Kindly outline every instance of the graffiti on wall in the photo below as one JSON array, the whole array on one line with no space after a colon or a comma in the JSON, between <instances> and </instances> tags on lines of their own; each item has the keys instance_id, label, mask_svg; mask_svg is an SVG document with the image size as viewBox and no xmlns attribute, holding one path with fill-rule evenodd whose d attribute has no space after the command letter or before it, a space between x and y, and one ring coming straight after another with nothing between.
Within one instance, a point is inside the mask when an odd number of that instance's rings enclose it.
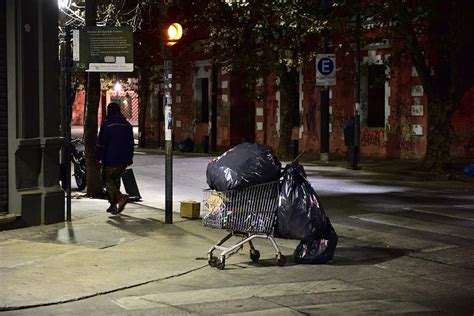
<instances>
[{"instance_id":1,"label":"graffiti on wall","mask_svg":"<svg viewBox=\"0 0 474 316\"><path fill-rule=\"evenodd\" d=\"M307 129L310 135L313 136L318 137L318 133L316 127L316 107L317 109L316 103L312 102L307 113L306 112L305 118Z\"/></svg>"},{"instance_id":2,"label":"graffiti on wall","mask_svg":"<svg viewBox=\"0 0 474 316\"><path fill-rule=\"evenodd\" d=\"M361 138L361 145L364 146L374 146L381 147L385 145L384 136L384 130L380 129L365 129L362 131Z\"/></svg>"}]
</instances>

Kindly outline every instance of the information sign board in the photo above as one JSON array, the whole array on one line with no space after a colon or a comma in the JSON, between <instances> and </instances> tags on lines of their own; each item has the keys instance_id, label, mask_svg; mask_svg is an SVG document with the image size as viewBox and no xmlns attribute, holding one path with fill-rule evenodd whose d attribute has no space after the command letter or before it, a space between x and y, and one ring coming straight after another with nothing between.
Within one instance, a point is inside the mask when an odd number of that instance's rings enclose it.
<instances>
[{"instance_id":1,"label":"information sign board","mask_svg":"<svg viewBox=\"0 0 474 316\"><path fill-rule=\"evenodd\" d=\"M132 28L127 26L123 27L106 27L87 27L78 32L73 30L73 63L75 68L81 68L91 72L133 72L133 33Z\"/></svg>"}]
</instances>

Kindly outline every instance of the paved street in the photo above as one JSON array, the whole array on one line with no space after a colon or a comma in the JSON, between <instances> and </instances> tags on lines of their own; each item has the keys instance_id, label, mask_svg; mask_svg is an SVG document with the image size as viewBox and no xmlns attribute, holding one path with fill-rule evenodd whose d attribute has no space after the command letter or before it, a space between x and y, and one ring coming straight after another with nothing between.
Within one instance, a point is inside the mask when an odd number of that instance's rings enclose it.
<instances>
[{"instance_id":1,"label":"paved street","mask_svg":"<svg viewBox=\"0 0 474 316\"><path fill-rule=\"evenodd\" d=\"M205 171L210 157L174 157L174 225L163 225L164 189L164 156L137 152L133 167L143 200L128 206L123 216L108 216L104 212L106 201L81 198L73 200L73 222L69 225L62 224L0 232L0 246L3 250L0 277L8 286L0 296L0 306L10 307L4 313L8 315L47 315L56 314L97 315L101 314L128 315L156 314L183 315L190 314L293 315L399 314L403 313L472 315L474 311L474 200L472 184L452 181L429 182L403 175L383 176L365 169L355 171L337 167L306 164L305 169L339 235L339 241L334 260L331 265L297 265L291 257L297 241L276 239L287 259L286 267L276 267L271 244L262 239L255 242L262 259L256 264L249 259L247 247L227 260L225 269L221 271L207 266L206 251L225 235L225 231L204 227L197 220L184 220L179 217L179 201L186 199L200 200L206 184ZM42 286L38 280L43 280L48 287Z\"/></svg>"}]
</instances>

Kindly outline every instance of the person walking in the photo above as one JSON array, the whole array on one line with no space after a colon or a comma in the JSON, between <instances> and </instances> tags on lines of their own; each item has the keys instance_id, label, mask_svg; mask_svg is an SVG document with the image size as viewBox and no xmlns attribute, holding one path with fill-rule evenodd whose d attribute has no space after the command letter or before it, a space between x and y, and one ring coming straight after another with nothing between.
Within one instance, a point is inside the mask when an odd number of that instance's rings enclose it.
<instances>
[{"instance_id":1,"label":"person walking","mask_svg":"<svg viewBox=\"0 0 474 316\"><path fill-rule=\"evenodd\" d=\"M120 105L115 102L110 102L107 107L107 115L105 120L102 124L98 136L95 156L97 160L102 166L102 173L108 198L110 205L106 211L115 215L121 213L128 201L128 195L122 194L120 190L121 178L127 167L133 163L134 143L132 126L126 119L121 112Z\"/></svg>"}]
</instances>

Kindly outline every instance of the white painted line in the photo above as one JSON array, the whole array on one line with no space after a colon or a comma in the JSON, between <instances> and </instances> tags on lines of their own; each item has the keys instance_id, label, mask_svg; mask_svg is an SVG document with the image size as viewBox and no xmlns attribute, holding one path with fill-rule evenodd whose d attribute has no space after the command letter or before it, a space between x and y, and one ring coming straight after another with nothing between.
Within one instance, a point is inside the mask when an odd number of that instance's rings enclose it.
<instances>
[{"instance_id":1,"label":"white painted line","mask_svg":"<svg viewBox=\"0 0 474 316\"><path fill-rule=\"evenodd\" d=\"M355 239L377 244L382 244L388 247L388 248L405 249L412 251L434 252L434 249L448 249L458 247L456 246L434 241L410 237L402 235L375 231L354 226L332 223L339 236Z\"/></svg>"},{"instance_id":2,"label":"white painted line","mask_svg":"<svg viewBox=\"0 0 474 316\"><path fill-rule=\"evenodd\" d=\"M349 217L365 221L397 227L402 228L417 230L438 234L448 235L450 236L474 240L474 229L469 228L423 221L384 214L378 213L361 214Z\"/></svg>"},{"instance_id":3,"label":"white painted line","mask_svg":"<svg viewBox=\"0 0 474 316\"><path fill-rule=\"evenodd\" d=\"M347 302L343 302L323 304L313 305L293 306L239 313L224 314L228 316L248 316L253 315L257 316L262 315L294 315L299 314L332 315L358 315L375 314L389 314L402 314L411 313L434 312L435 310L429 307L412 302L392 299L388 299L384 300L366 300Z\"/></svg>"},{"instance_id":4,"label":"white painted line","mask_svg":"<svg viewBox=\"0 0 474 316\"><path fill-rule=\"evenodd\" d=\"M456 219L460 219L465 220L474 221L474 211L472 212L456 209L434 209L426 210L414 209L411 211L422 213L430 214L439 215Z\"/></svg>"},{"instance_id":5,"label":"white painted line","mask_svg":"<svg viewBox=\"0 0 474 316\"><path fill-rule=\"evenodd\" d=\"M459 247L458 246L452 245L448 245L444 246L433 247L429 248L423 249L420 251L423 252L427 253L440 251L455 248Z\"/></svg>"},{"instance_id":6,"label":"white painted line","mask_svg":"<svg viewBox=\"0 0 474 316\"><path fill-rule=\"evenodd\" d=\"M454 205L454 207L462 208L466 208L470 209L474 211L474 204L468 204L464 205Z\"/></svg>"},{"instance_id":7,"label":"white painted line","mask_svg":"<svg viewBox=\"0 0 474 316\"><path fill-rule=\"evenodd\" d=\"M239 286L175 292L149 294L140 296L129 296L111 300L125 310L138 310L190 304L207 303L231 300L246 299L253 297L268 297L285 295L297 295L318 293L342 291L358 291L364 289L339 280L326 280L324 281L316 281L285 283L245 286Z\"/></svg>"}]
</instances>

